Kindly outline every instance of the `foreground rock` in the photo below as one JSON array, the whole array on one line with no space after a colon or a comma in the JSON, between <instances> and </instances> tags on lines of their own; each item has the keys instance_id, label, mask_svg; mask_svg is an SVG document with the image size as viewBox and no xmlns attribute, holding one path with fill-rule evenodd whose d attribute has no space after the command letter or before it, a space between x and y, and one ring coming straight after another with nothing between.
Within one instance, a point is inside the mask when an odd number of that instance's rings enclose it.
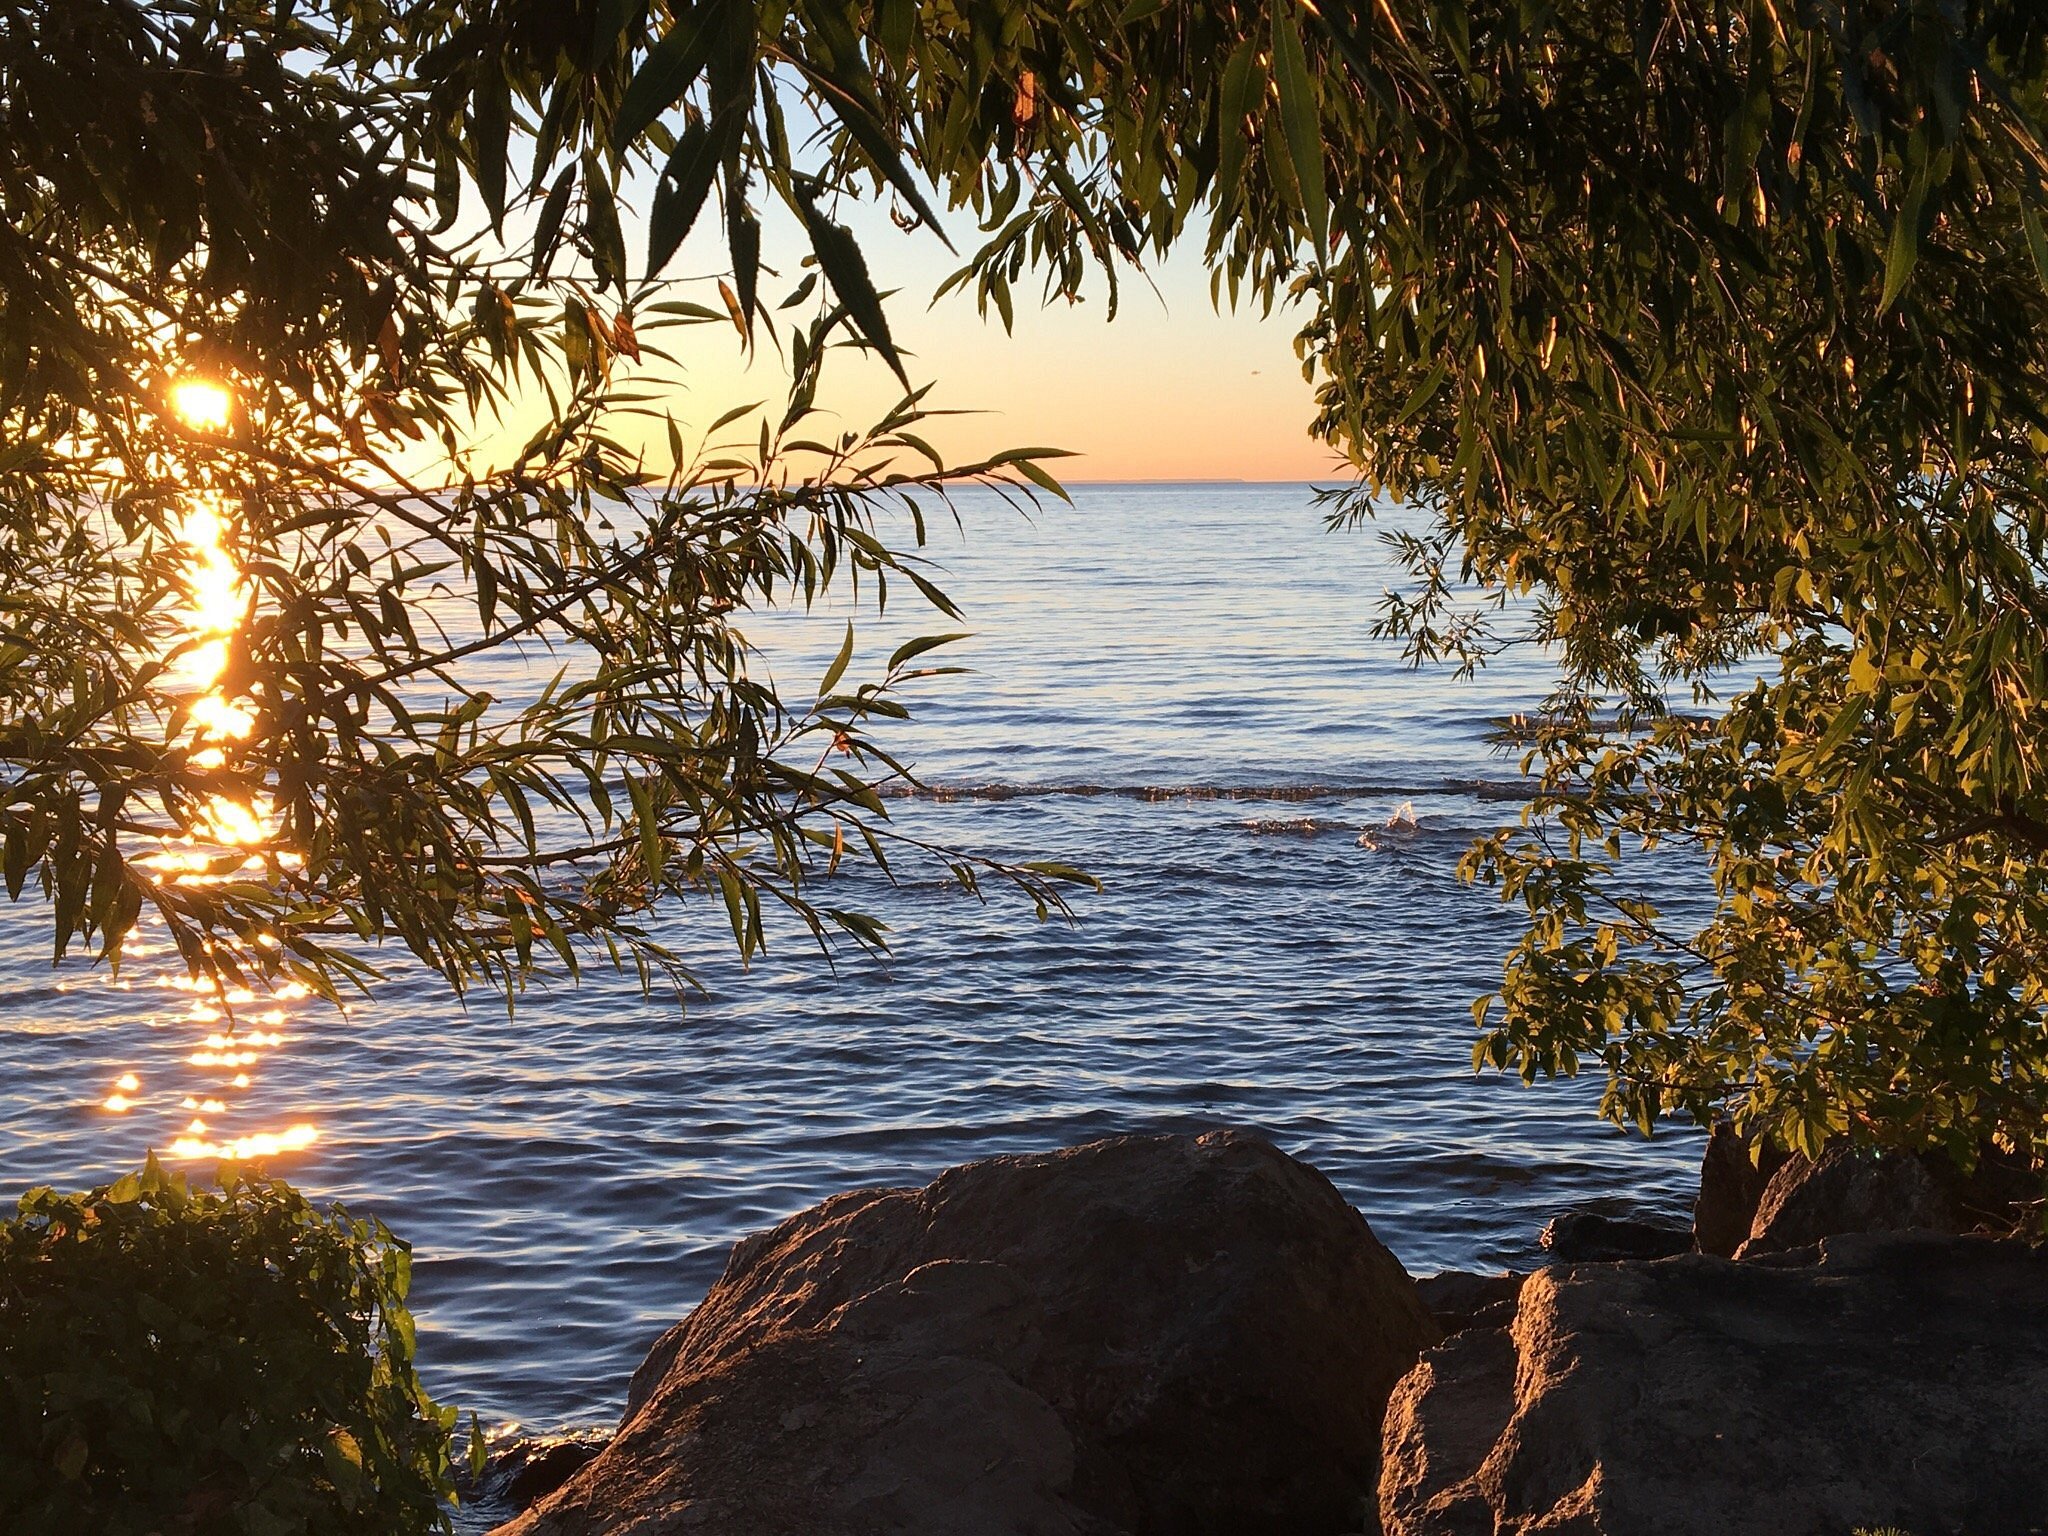
<instances>
[{"instance_id":1,"label":"foreground rock","mask_svg":"<svg viewBox=\"0 0 2048 1536\"><path fill-rule=\"evenodd\" d=\"M1597 1536L1837 1536L1859 1527L1896 1526L1920 1535L2023 1536L2048 1526L2048 1256L2013 1244L1914 1233L1832 1237L1816 1250L1740 1264L1708 1256L1540 1271L1525 1283L1512 1330L1467 1332L1426 1353L1389 1403L1380 1498L1386 1536L1521 1536L1541 1531Z\"/></svg>"},{"instance_id":2,"label":"foreground rock","mask_svg":"<svg viewBox=\"0 0 2048 1536\"><path fill-rule=\"evenodd\" d=\"M1382 1409L1391 1388L1436 1334L1405 1272L1322 1176L1249 1135L1222 1132L1200 1137L1125 1138L1044 1156L995 1159L951 1171L927 1188L844 1194L740 1244L704 1304L659 1342L636 1378L624 1426L602 1456L503 1532L508 1536L658 1536L689 1531L754 1536L1104 1536L1164 1533L1300 1536L1355 1530L1372 1518Z\"/></svg>"}]
</instances>

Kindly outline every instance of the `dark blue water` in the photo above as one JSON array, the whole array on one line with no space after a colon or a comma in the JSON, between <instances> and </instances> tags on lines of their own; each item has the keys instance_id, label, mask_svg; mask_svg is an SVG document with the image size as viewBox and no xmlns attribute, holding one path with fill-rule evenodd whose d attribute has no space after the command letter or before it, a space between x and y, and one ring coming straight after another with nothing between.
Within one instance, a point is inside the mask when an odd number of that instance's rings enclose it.
<instances>
[{"instance_id":1,"label":"dark blue water","mask_svg":"<svg viewBox=\"0 0 2048 1536\"><path fill-rule=\"evenodd\" d=\"M433 1387L483 1417L547 1428L607 1421L648 1341L702 1296L734 1239L845 1187L923 1181L951 1162L1134 1130L1252 1125L1327 1172L1413 1272L1527 1260L1543 1219L1564 1207L1683 1209L1698 1156L1689 1136L1628 1139L1596 1119L1594 1082L1523 1087L1470 1071L1471 999L1494 986L1513 917L1453 874L1468 839L1516 815L1511 769L1487 750L1488 721L1538 701L1550 678L1542 656L1520 650L1470 684L1411 670L1367 632L1374 602L1395 576L1371 532L1325 533L1303 486L1090 487L1029 521L987 499L937 529L936 557L977 638L956 650L974 675L921 683L920 712L896 743L942 794L892 806L909 831L994 854L1068 859L1104 880L1064 924L994 890L985 904L908 867L902 887L850 873L831 902L879 913L893 925L894 956L826 963L792 935L748 971L722 948L723 913L679 911L666 926L710 989L684 1006L609 975L466 1008L404 969L346 1016L287 1001L279 1044L242 1069L192 1061L211 1025L147 953L118 982L74 964L52 971L36 905L0 910L0 1191L105 1180L204 1121L203 1141L313 1124L319 1141L273 1166L309 1190L374 1209L415 1244L422 1356ZM801 693L839 642L839 618L764 619L764 661ZM859 654L873 673L909 623L894 606ZM490 686L514 696L558 663L496 663ZM102 1107L126 1072L141 1080L125 1114Z\"/></svg>"}]
</instances>

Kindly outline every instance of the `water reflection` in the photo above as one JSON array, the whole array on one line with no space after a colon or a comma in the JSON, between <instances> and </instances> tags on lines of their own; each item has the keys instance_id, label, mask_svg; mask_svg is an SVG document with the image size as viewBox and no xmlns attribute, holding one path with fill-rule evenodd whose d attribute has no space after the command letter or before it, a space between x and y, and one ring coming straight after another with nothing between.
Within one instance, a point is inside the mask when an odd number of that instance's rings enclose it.
<instances>
[{"instance_id":1,"label":"water reflection","mask_svg":"<svg viewBox=\"0 0 2048 1536\"><path fill-rule=\"evenodd\" d=\"M308 989L294 982L261 993L177 971L147 976L157 986L190 994L182 1020L205 1031L181 1062L197 1082L182 1082L158 1097L169 1113L198 1111L168 1143L169 1156L184 1160L265 1158L310 1147L319 1137L310 1121L236 1135L221 1135L204 1116L232 1116L230 1094L248 1090L265 1051L282 1047L289 1005L306 999ZM225 686L234 641L253 611L257 595L230 550L232 528L223 497L198 490L179 528L184 553L182 634L171 655L171 687L181 698L183 725L194 742L188 763L208 776L233 770L236 745L251 738L258 723L254 712ZM196 835L169 840L139 861L176 885L209 885L297 862L289 852L271 846L277 830L267 796L224 790L207 795ZM233 401L222 385L189 378L171 388L173 409L193 428L220 432L230 423ZM126 1114L149 1102L137 1073L123 1072L100 1107L110 1114ZM122 950L129 962L171 947L149 942L146 918Z\"/></svg>"}]
</instances>

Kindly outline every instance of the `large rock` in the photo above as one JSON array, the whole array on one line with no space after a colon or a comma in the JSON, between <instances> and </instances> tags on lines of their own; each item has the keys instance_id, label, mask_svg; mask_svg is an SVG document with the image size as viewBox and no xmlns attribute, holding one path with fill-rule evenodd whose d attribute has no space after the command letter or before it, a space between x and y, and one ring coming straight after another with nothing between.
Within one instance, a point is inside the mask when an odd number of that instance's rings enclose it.
<instances>
[{"instance_id":1,"label":"large rock","mask_svg":"<svg viewBox=\"0 0 2048 1536\"><path fill-rule=\"evenodd\" d=\"M2048 1255L2016 1244L1915 1234L1867 1234L1832 1238L1813 1251L1742 1263L1697 1254L1651 1263L1551 1268L1526 1281L1511 1331L1462 1334L1426 1354L1396 1391L1388 1412L1380 1498L1386 1536L1642 1536L1841 1536L1858 1527L1896 1526L1922 1535L2021 1536L2048 1528Z\"/></svg>"},{"instance_id":2,"label":"large rock","mask_svg":"<svg viewBox=\"0 0 2048 1536\"><path fill-rule=\"evenodd\" d=\"M1814 1159L1792 1156L1772 1175L1760 1198L1747 1240L1737 1253L1744 1258L1807 1247L1827 1236L1852 1232L1916 1230L1954 1234L1975 1231L2010 1233L2025 1201L2039 1193L2039 1182L2024 1165L1989 1152L1967 1174L1945 1155L1835 1146Z\"/></svg>"},{"instance_id":3,"label":"large rock","mask_svg":"<svg viewBox=\"0 0 2048 1536\"><path fill-rule=\"evenodd\" d=\"M1768 1142L1754 1142L1742 1136L1731 1122L1723 1120L1713 1125L1703 1154L1699 1194L1694 1205L1693 1244L1697 1251L1731 1258L1750 1236L1758 1209L1770 1181L1787 1160L1787 1154Z\"/></svg>"},{"instance_id":4,"label":"large rock","mask_svg":"<svg viewBox=\"0 0 2048 1536\"><path fill-rule=\"evenodd\" d=\"M635 1379L622 1431L590 1466L504 1531L504 1536L656 1536L685 1531L752 1536L1151 1536L1156 1533L1304 1536L1353 1530L1372 1519L1382 1411L1389 1391L1436 1333L1404 1271L1323 1177L1249 1134L1222 1131L1201 1137L1124 1138L1042 1156L991 1159L948 1172L927 1188L844 1194L738 1245L706 1301L658 1343Z\"/></svg>"}]
</instances>

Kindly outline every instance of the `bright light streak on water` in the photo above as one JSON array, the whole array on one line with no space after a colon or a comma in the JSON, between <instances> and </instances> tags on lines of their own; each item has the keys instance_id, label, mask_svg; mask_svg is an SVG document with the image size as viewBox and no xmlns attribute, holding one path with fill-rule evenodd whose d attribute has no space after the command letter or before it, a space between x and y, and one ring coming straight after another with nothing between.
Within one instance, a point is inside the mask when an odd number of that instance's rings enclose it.
<instances>
[{"instance_id":1,"label":"bright light streak on water","mask_svg":"<svg viewBox=\"0 0 2048 1536\"><path fill-rule=\"evenodd\" d=\"M1485 748L1488 721L1540 700L1549 680L1541 658L1518 651L1470 685L1410 670L1366 626L1390 572L1371 533L1326 534L1302 487L1096 487L1029 523L983 499L967 504L965 541L942 519L937 555L977 637L953 655L975 674L919 684L919 718L895 740L942 794L891 804L911 831L1001 854L1067 858L1106 880L1069 928L996 895L985 905L914 872L901 890L850 872L830 898L892 922L895 958L825 965L791 936L749 974L726 958L718 903L673 915L666 932L698 959L713 995L682 1010L610 976L528 993L513 1018L487 997L462 1005L410 972L346 1017L298 997L234 1003L236 1045L213 1046L223 1000L181 991L165 946L116 986L81 967L48 968L43 909L0 910L0 1191L108 1179L189 1133L213 1155L239 1137L319 1132L278 1170L314 1192L372 1207L415 1243L423 1360L432 1385L467 1408L545 1428L607 1419L648 1341L703 1294L735 1238L849 1186L924 1181L948 1163L1130 1130L1253 1125L1327 1172L1413 1271L1529 1260L1542 1220L1564 1206L1682 1208L1698 1164L1689 1137L1629 1140L1594 1119L1594 1082L1534 1088L1470 1073L1470 999L1494 986L1513 916L1453 877L1466 841L1515 814L1510 771ZM840 620L763 621L759 636L793 695L816 682L839 639ZM560 661L495 660L480 682L505 699L536 690ZM888 632L865 637L849 682L874 673L904 630L893 597Z\"/></svg>"}]
</instances>

